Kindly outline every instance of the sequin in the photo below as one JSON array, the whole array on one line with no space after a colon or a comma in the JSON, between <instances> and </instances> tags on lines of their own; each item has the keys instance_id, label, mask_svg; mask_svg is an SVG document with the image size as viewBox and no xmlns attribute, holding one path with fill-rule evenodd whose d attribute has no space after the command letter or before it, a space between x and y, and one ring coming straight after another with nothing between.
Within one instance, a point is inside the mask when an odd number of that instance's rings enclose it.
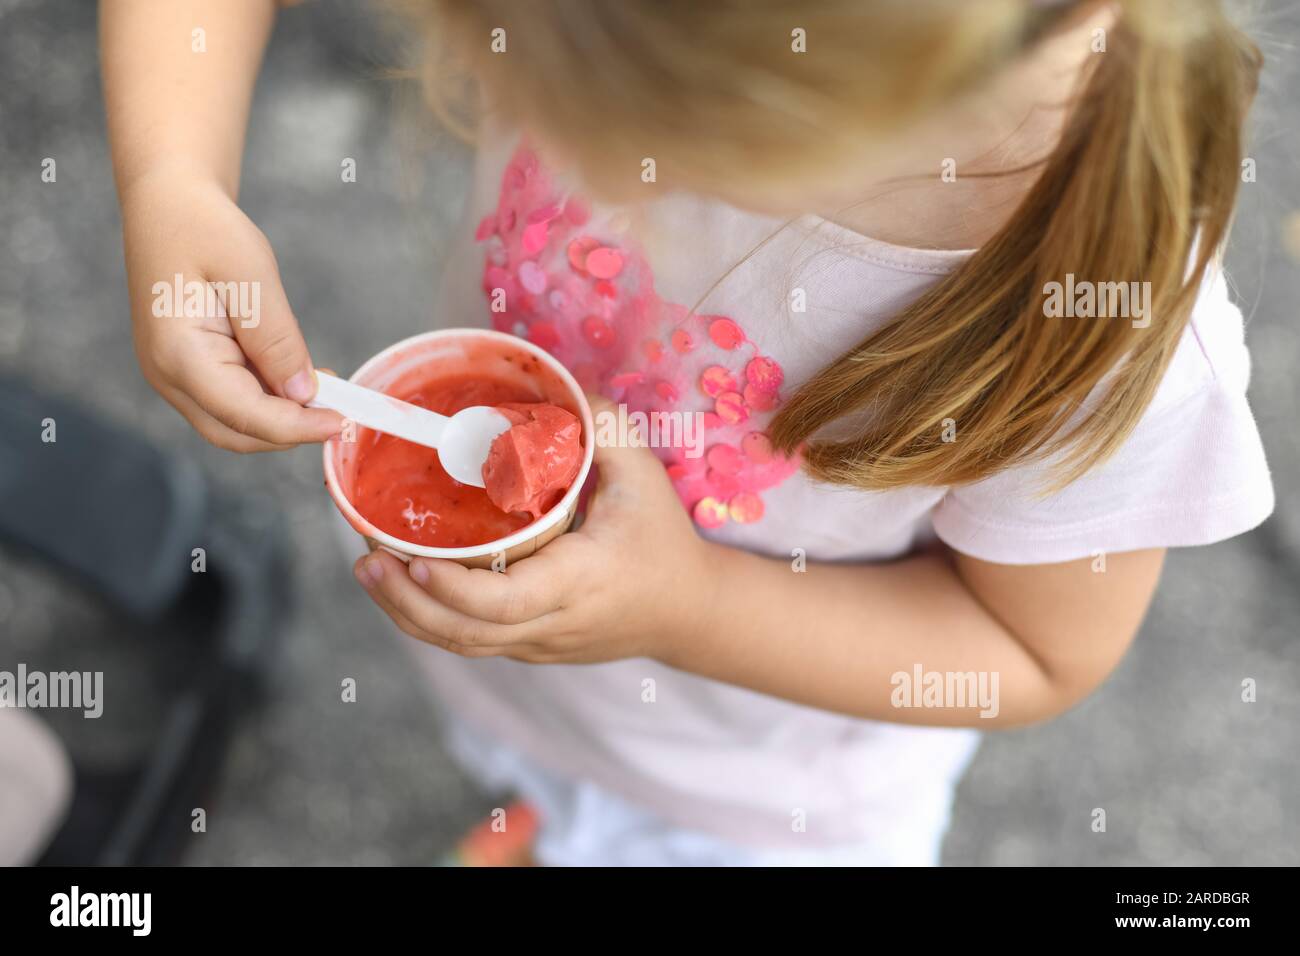
<instances>
[{"instance_id":1,"label":"sequin","mask_svg":"<svg viewBox=\"0 0 1300 956\"><path fill-rule=\"evenodd\" d=\"M777 397L775 393L760 390L751 384L747 384L743 391L743 398L753 411L766 411L775 407Z\"/></svg>"},{"instance_id":2,"label":"sequin","mask_svg":"<svg viewBox=\"0 0 1300 956\"><path fill-rule=\"evenodd\" d=\"M609 348L614 344L616 337L615 331L609 322L597 316L588 316L582 320L582 333L587 342L596 348L601 349Z\"/></svg>"},{"instance_id":3,"label":"sequin","mask_svg":"<svg viewBox=\"0 0 1300 956\"><path fill-rule=\"evenodd\" d=\"M726 522L728 515L727 505L713 497L705 497L695 504L693 511L693 516L696 523L705 528L717 528Z\"/></svg>"},{"instance_id":4,"label":"sequin","mask_svg":"<svg viewBox=\"0 0 1300 956\"><path fill-rule=\"evenodd\" d=\"M583 236L574 239L567 246L567 257L571 268L580 274L586 275L585 261L588 254L600 244L593 237Z\"/></svg>"},{"instance_id":5,"label":"sequin","mask_svg":"<svg viewBox=\"0 0 1300 956\"><path fill-rule=\"evenodd\" d=\"M491 314L492 327L520 334L566 363L583 388L629 404L636 411L688 409L702 418L705 454L686 460L680 452L659 454L691 517L708 527L759 520L765 505L759 496L797 471L799 455L777 453L761 427L784 394L782 366L762 355L740 324L725 314L702 314L657 295L649 262L618 230L632 225L631 218L593 206L589 199L560 186L525 145L509 166L495 211L477 222L487 295L503 289L505 310Z\"/></svg>"},{"instance_id":6,"label":"sequin","mask_svg":"<svg viewBox=\"0 0 1300 956\"><path fill-rule=\"evenodd\" d=\"M548 222L558 217L561 211L557 204L553 203L536 209L528 215L526 220L529 224L544 223Z\"/></svg>"},{"instance_id":7,"label":"sequin","mask_svg":"<svg viewBox=\"0 0 1300 956\"><path fill-rule=\"evenodd\" d=\"M553 323L546 321L534 321L528 331L528 339L541 348L551 350L559 344L560 338L558 331Z\"/></svg>"},{"instance_id":8,"label":"sequin","mask_svg":"<svg viewBox=\"0 0 1300 956\"><path fill-rule=\"evenodd\" d=\"M761 519L765 511L763 501L758 495L751 492L743 491L734 495L728 502L728 513L730 518L737 523L743 524L752 523Z\"/></svg>"},{"instance_id":9,"label":"sequin","mask_svg":"<svg viewBox=\"0 0 1300 956\"><path fill-rule=\"evenodd\" d=\"M583 200L577 197L570 197L565 204L563 214L566 221L575 226L582 226L590 219L590 209Z\"/></svg>"},{"instance_id":10,"label":"sequin","mask_svg":"<svg viewBox=\"0 0 1300 956\"><path fill-rule=\"evenodd\" d=\"M726 500L740 492L741 488L740 484L735 475L726 475L711 469L706 474L706 480L715 497Z\"/></svg>"},{"instance_id":11,"label":"sequin","mask_svg":"<svg viewBox=\"0 0 1300 956\"><path fill-rule=\"evenodd\" d=\"M734 321L726 318L718 318L709 324L709 335L713 342L721 348L729 350L736 348L745 341L744 333Z\"/></svg>"},{"instance_id":12,"label":"sequin","mask_svg":"<svg viewBox=\"0 0 1300 956\"><path fill-rule=\"evenodd\" d=\"M743 455L735 446L721 443L712 446L706 453L706 460L710 468L721 474L734 475L740 471L744 463Z\"/></svg>"},{"instance_id":13,"label":"sequin","mask_svg":"<svg viewBox=\"0 0 1300 956\"><path fill-rule=\"evenodd\" d=\"M522 253L527 256L536 255L545 247L548 235L548 225L545 221L528 225L523 231L521 242Z\"/></svg>"},{"instance_id":14,"label":"sequin","mask_svg":"<svg viewBox=\"0 0 1300 956\"><path fill-rule=\"evenodd\" d=\"M758 431L750 431L741 439L741 447L746 457L756 463L765 463L771 460L773 453L772 443L765 433Z\"/></svg>"},{"instance_id":15,"label":"sequin","mask_svg":"<svg viewBox=\"0 0 1300 956\"><path fill-rule=\"evenodd\" d=\"M592 275L601 279L610 279L615 277L622 271L625 259L619 250L608 247L599 247L592 250L586 257L585 268Z\"/></svg>"},{"instance_id":16,"label":"sequin","mask_svg":"<svg viewBox=\"0 0 1300 956\"><path fill-rule=\"evenodd\" d=\"M710 397L715 398L724 392L735 391L737 387L735 378L730 371L720 365L714 365L705 369L700 378L700 387L703 392Z\"/></svg>"},{"instance_id":17,"label":"sequin","mask_svg":"<svg viewBox=\"0 0 1300 956\"><path fill-rule=\"evenodd\" d=\"M533 260L524 260L520 265L517 272L520 283L529 293L540 294L546 289L548 280L546 272Z\"/></svg>"},{"instance_id":18,"label":"sequin","mask_svg":"<svg viewBox=\"0 0 1300 956\"><path fill-rule=\"evenodd\" d=\"M751 360L746 366L745 371L746 379L756 390L775 394L783 382L784 374L780 365L770 358L759 356Z\"/></svg>"},{"instance_id":19,"label":"sequin","mask_svg":"<svg viewBox=\"0 0 1300 956\"><path fill-rule=\"evenodd\" d=\"M731 424L738 424L748 419L749 412L741 395L734 392L725 392L717 397L715 404L715 411L721 420Z\"/></svg>"},{"instance_id":20,"label":"sequin","mask_svg":"<svg viewBox=\"0 0 1300 956\"><path fill-rule=\"evenodd\" d=\"M610 378L609 385L613 388L625 388L642 384L645 378L644 373L634 371L616 374Z\"/></svg>"}]
</instances>

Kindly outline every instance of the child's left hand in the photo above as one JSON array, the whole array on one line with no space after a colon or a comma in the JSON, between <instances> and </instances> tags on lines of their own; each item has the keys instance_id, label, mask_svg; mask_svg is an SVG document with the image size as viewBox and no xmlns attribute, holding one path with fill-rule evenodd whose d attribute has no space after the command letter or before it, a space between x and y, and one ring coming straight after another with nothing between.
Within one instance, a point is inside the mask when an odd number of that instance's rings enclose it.
<instances>
[{"instance_id":1,"label":"child's left hand","mask_svg":"<svg viewBox=\"0 0 1300 956\"><path fill-rule=\"evenodd\" d=\"M581 529L559 536L535 554L499 572L467 568L445 559L414 558L409 566L380 549L357 562L354 571L370 596L405 633L466 657L502 656L533 663L591 663L634 657L671 658L676 647L701 631L712 588L710 545L696 533L659 460L647 448L597 448L598 486Z\"/></svg>"}]
</instances>

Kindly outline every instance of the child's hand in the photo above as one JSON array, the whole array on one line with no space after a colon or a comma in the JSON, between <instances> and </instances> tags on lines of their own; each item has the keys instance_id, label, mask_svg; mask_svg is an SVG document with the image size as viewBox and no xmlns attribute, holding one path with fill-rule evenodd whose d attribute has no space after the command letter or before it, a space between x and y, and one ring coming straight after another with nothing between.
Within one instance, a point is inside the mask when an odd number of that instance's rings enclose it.
<instances>
[{"instance_id":1,"label":"child's hand","mask_svg":"<svg viewBox=\"0 0 1300 956\"><path fill-rule=\"evenodd\" d=\"M597 491L581 529L558 537L537 553L500 572L467 569L451 561L416 558L408 566L381 549L357 562L355 572L368 593L405 633L466 657L505 656L532 663L590 663L635 657L670 659L675 647L702 630L711 600L710 545L698 537L659 460L645 448L596 448L599 475Z\"/></svg>"},{"instance_id":2,"label":"child's hand","mask_svg":"<svg viewBox=\"0 0 1300 956\"><path fill-rule=\"evenodd\" d=\"M324 440L340 431L341 418L333 411L303 408L316 389L310 356L284 293L269 242L217 183L199 176L162 170L142 176L125 189L122 198L126 260L136 350L144 376L207 440L220 447L243 452L270 450ZM186 296L175 302L178 273L183 293L188 282L231 283L244 294L212 310L209 296L204 295L200 315L186 315Z\"/></svg>"}]
</instances>

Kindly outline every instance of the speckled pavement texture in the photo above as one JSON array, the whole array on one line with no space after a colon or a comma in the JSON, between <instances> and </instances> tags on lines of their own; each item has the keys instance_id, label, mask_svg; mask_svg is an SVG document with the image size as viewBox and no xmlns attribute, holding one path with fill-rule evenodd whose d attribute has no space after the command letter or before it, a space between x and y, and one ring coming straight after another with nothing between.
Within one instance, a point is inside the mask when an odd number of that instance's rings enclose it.
<instances>
[{"instance_id":1,"label":"speckled pavement texture","mask_svg":"<svg viewBox=\"0 0 1300 956\"><path fill-rule=\"evenodd\" d=\"M263 707L247 716L209 810L209 827L186 855L191 864L429 864L496 802L467 782L440 747L431 710L397 641L359 593L337 551L315 450L243 458L210 448L144 383L136 368L129 335L118 216L104 138L92 2L0 0L0 374L18 371L61 393L91 399L109 417L198 464L224 488L270 497L284 513L297 559L297 607ZM1300 37L1295 6L1276 3L1255 27L1272 62L1253 134L1259 181L1246 187L1230 263L1255 360L1251 398L1265 438L1279 496L1278 512L1263 530L1228 543L1174 554L1145 630L1115 676L1084 704L1048 725L988 737L960 790L944 861L953 864L1300 864L1300 586L1300 434L1295 421L1300 402L1300 270L1281 240L1286 216L1300 233L1300 135L1294 109L1300 78L1284 64ZM440 252L465 191L469 153L419 120L410 98L382 74L386 46L358 4L319 1L282 15L256 100L244 172L242 205L273 241L286 287L319 364L349 370L381 347L429 326ZM112 661L115 634L94 602L27 561L0 550L0 668L79 647L83 666ZM150 720L146 703L111 726L70 725L71 750L84 761L110 762ZM358 159L359 182L343 187L337 170L344 155ZM58 157L58 185L40 182L40 161ZM358 680L358 703L340 702L339 680ZM1240 701L1241 680L1258 680L1258 702ZM1107 809L1107 833L1090 832L1094 807ZM115 673L117 693L131 699L130 675Z\"/></svg>"}]
</instances>

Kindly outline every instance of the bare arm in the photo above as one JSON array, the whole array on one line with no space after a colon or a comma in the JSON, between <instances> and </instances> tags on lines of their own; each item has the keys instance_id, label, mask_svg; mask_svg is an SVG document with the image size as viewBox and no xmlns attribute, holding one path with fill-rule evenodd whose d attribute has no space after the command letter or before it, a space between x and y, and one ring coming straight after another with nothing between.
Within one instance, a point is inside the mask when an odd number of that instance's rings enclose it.
<instances>
[{"instance_id":1,"label":"bare arm","mask_svg":"<svg viewBox=\"0 0 1300 956\"><path fill-rule=\"evenodd\" d=\"M100 7L101 58L110 140L119 193L149 171L172 167L215 179L233 199L237 193L241 158L253 89L277 9L273 0L102 0ZM194 49L201 38L203 53Z\"/></svg>"},{"instance_id":2,"label":"bare arm","mask_svg":"<svg viewBox=\"0 0 1300 956\"><path fill-rule=\"evenodd\" d=\"M270 243L236 204L244 139L254 84L275 16L273 0L102 0L100 7L101 55L110 144L123 219L124 250L136 350L144 378L210 442L235 451L275 450L326 439L339 430L340 418L332 412L302 407L316 391L312 360L286 295ZM202 314L179 308L167 289L183 287L187 301L204 299ZM208 294L222 289L220 305Z\"/></svg>"},{"instance_id":3,"label":"bare arm","mask_svg":"<svg viewBox=\"0 0 1300 956\"><path fill-rule=\"evenodd\" d=\"M1104 573L1095 573L1090 560L1046 565L1015 566L994 564L951 552L932 552L895 563L871 566L809 565L805 573L795 573L788 562L767 559L720 547L713 556L720 578L707 631L673 649L667 662L689 671L811 705L874 719L917 724L988 727L1016 726L1055 716L1086 696L1114 669L1138 629L1159 579L1163 549L1109 555ZM981 718L978 706L895 707L896 688L910 688L918 666L923 673L997 675L997 715Z\"/></svg>"}]
</instances>

